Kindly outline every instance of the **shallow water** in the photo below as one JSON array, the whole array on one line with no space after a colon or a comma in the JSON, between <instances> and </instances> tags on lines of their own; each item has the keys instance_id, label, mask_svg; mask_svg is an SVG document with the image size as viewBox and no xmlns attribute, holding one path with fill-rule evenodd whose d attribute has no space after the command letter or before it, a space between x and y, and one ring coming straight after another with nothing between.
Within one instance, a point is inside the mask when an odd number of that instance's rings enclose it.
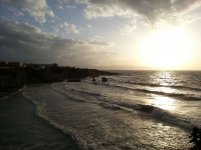
<instances>
[{"instance_id":1,"label":"shallow water","mask_svg":"<svg viewBox=\"0 0 201 150\"><path fill-rule=\"evenodd\" d=\"M48 122L53 127L65 135L69 135L73 141L69 143L75 142L79 149L110 150L119 150L126 149L137 150L135 149L143 150L180 149L182 150L191 148L188 137L191 131L192 127L196 126L200 127L201 123L201 98L200 94L201 76L200 72L127 72L117 76L111 76L107 77L109 81L105 83L101 83L101 76L96 82L92 82L90 78L86 79L82 82L78 83L70 82L62 82L50 84L38 85L30 85L22 89L22 95L19 99L26 99L34 104L36 108L35 114ZM52 143L59 143L63 146L65 142L58 140L52 132L49 136L54 138Z\"/></svg>"},{"instance_id":2,"label":"shallow water","mask_svg":"<svg viewBox=\"0 0 201 150\"><path fill-rule=\"evenodd\" d=\"M151 149L184 149L188 147L188 133L180 128L171 124L162 121L139 111L121 106L117 104L112 104L102 101L95 95L91 95L83 93L78 94L76 90L73 96L73 90L68 91L65 88L66 83L57 83L52 86L57 86L57 91L48 85L40 87L29 87L24 90L24 95L35 103L38 109L39 115L47 120L52 124L63 131L66 135L70 133L81 149Z\"/></svg>"}]
</instances>

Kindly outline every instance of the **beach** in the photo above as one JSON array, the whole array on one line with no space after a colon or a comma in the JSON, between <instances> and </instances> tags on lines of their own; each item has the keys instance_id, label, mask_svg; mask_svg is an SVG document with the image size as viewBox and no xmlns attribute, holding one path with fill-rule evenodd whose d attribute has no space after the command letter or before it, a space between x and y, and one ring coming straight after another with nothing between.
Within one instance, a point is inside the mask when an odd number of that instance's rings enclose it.
<instances>
[{"instance_id":1,"label":"beach","mask_svg":"<svg viewBox=\"0 0 201 150\"><path fill-rule=\"evenodd\" d=\"M193 145L189 143L189 137L193 127L200 127L200 89L197 80L200 72L126 72L120 75L104 76L109 80L106 82L101 82L101 76L97 77L94 83L91 78L86 78L80 82L57 82L45 84L37 84L27 85L15 94L1 99L0 104L0 119L3 120L1 124L0 133L1 149L11 149L15 148L22 149L60 149L103 150L159 150L163 149L168 150L189 150ZM185 80L188 76L192 80Z\"/></svg>"},{"instance_id":2,"label":"beach","mask_svg":"<svg viewBox=\"0 0 201 150\"><path fill-rule=\"evenodd\" d=\"M0 121L1 119L0 128L0 149L4 150L13 149L17 150L24 149L51 149L49 150L63 149L76 150L77 148L75 144L69 136L62 134L59 130L55 129L43 119L36 116L36 109L34 105L30 101L26 99L22 96L21 91L5 98L0 99Z\"/></svg>"},{"instance_id":3,"label":"beach","mask_svg":"<svg viewBox=\"0 0 201 150\"><path fill-rule=\"evenodd\" d=\"M0 150L113 150L201 150L201 29L201 0L0 0L0 138Z\"/></svg>"}]
</instances>

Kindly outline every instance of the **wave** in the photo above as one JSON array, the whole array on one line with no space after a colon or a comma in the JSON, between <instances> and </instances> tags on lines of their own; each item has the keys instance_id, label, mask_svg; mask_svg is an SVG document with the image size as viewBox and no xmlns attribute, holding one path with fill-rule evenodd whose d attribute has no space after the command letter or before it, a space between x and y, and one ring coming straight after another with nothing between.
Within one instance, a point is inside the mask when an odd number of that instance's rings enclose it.
<instances>
[{"instance_id":1,"label":"wave","mask_svg":"<svg viewBox=\"0 0 201 150\"><path fill-rule=\"evenodd\" d=\"M155 94L165 96L172 97L185 100L194 101L201 101L201 97L195 96L197 95L190 94L174 93L167 93L160 91L148 90L148 89L132 88L123 86L111 84L102 84L100 85L107 86L111 86L117 88L125 89L128 90L141 92L146 93Z\"/></svg>"},{"instance_id":2,"label":"wave","mask_svg":"<svg viewBox=\"0 0 201 150\"><path fill-rule=\"evenodd\" d=\"M127 103L120 101L122 102L113 102L113 104L110 104L110 100L109 101L107 97L103 97L102 100L108 103L109 103L109 106L107 103L106 107L112 109L117 110L121 109L126 110L135 110L143 113L143 115L145 114L152 118L157 120L162 121L169 124L180 127L181 128L190 131L195 125L194 126L191 122L184 120L186 119L179 118L179 117L175 115L170 113L169 111L165 110L162 109L151 105L138 104L132 103Z\"/></svg>"},{"instance_id":3,"label":"wave","mask_svg":"<svg viewBox=\"0 0 201 150\"><path fill-rule=\"evenodd\" d=\"M114 98L103 95L98 94L97 95L99 95L98 98L95 93L92 93L81 91L83 94L88 94L92 96L94 96L100 101L89 101L85 100L85 102L96 104L106 109L109 109L115 111L120 111L133 112L133 110L138 111L136 112L141 112L141 115L145 115L152 118L172 125L177 126L183 129L190 131L195 125L194 125L190 122L189 122L184 119L182 119L166 110L156 107L152 105L137 104L133 102L131 103L124 101L126 100L121 100L115 101L113 100ZM80 100L72 96L72 100L80 101ZM61 91L57 89L58 92L64 93L64 92ZM75 92L81 92L79 90L78 90L74 90ZM65 94L65 95L69 97L69 95L65 93Z\"/></svg>"},{"instance_id":4,"label":"wave","mask_svg":"<svg viewBox=\"0 0 201 150\"><path fill-rule=\"evenodd\" d=\"M72 91L76 91L80 93L87 94L94 96L101 96L101 94L97 93L90 92L79 90L75 89L77 90L73 89L70 89L66 87L67 90ZM56 88L55 86L54 88Z\"/></svg>"},{"instance_id":5,"label":"wave","mask_svg":"<svg viewBox=\"0 0 201 150\"><path fill-rule=\"evenodd\" d=\"M138 104L132 103L126 103L122 101L120 102L115 102L109 99L113 97L107 97L102 95L97 97L94 93L87 93L87 92L84 94L90 94L95 97L99 99L97 100L100 100L95 103L106 109L110 109L112 111L129 111L131 115L134 115L133 111L134 112L139 112L140 115L146 115L147 120L148 119L153 119L166 123L170 125L176 126L185 130L190 131L193 126L190 122L188 122L181 118L179 118L173 114L169 112L153 106L149 105ZM36 106L36 115L41 118L48 122L51 126L60 131L64 134L69 136L74 140L77 145L79 149L90 149L91 144L87 144L84 138L79 136L80 135L78 130L72 128L64 125L64 124L60 122L60 123L55 120L49 116L45 106L42 105L42 103L39 103L33 99L32 98L29 94L24 93L24 90L22 94ZM82 102L93 103L87 100L82 100L75 98L72 93L72 95L68 95L68 93L64 91L62 91L66 89L60 89L60 87L52 86L51 87L58 92L63 94L69 98L78 102ZM78 92L75 90L71 92ZM96 149L92 147L91 149Z\"/></svg>"},{"instance_id":6,"label":"wave","mask_svg":"<svg viewBox=\"0 0 201 150\"><path fill-rule=\"evenodd\" d=\"M77 137L79 136L76 136L76 131L70 130L72 129L67 128L63 125L58 123L52 119L48 117L49 116L45 114L47 114L44 108L43 109L43 105L41 105L35 101L28 95L24 92L22 92L23 97L32 103L36 108L36 114L35 112L36 117L38 117L42 119L47 122L50 126L58 130L64 134L68 136L75 142L78 147L78 149L80 149L87 150L88 148L86 146L85 142L81 142L83 141ZM65 95L67 96L66 93Z\"/></svg>"},{"instance_id":7,"label":"wave","mask_svg":"<svg viewBox=\"0 0 201 150\"><path fill-rule=\"evenodd\" d=\"M201 97L198 95L192 94L176 93L168 93L160 91L152 90L148 89L136 88L138 87L134 88L133 88L121 85L114 84L108 83L103 83L99 82L101 83L95 83L101 86L109 86L115 88L119 88L124 90L128 90L140 92L144 93L155 94L163 96L171 97L184 100L189 101L201 101ZM151 87L167 87L172 88L172 86L161 86L163 85L149 84L141 83L139 84L148 85L154 85ZM183 88L183 89L188 87L180 86L173 86L174 87L181 88L179 89ZM201 90L201 89L199 89L193 88L197 90L197 91ZM78 91L81 92L86 93L86 91ZM100 95L102 94L98 95L96 96L102 96ZM91 82L86 82L89 83L91 84ZM90 92L89 94L91 94Z\"/></svg>"},{"instance_id":8,"label":"wave","mask_svg":"<svg viewBox=\"0 0 201 150\"><path fill-rule=\"evenodd\" d=\"M153 87L167 87L177 89L188 90L197 91L201 91L201 89L199 88L190 87L186 86L172 85L164 85L149 83L135 82L125 82L127 81L123 82L124 83L138 85L146 86Z\"/></svg>"},{"instance_id":9,"label":"wave","mask_svg":"<svg viewBox=\"0 0 201 150\"><path fill-rule=\"evenodd\" d=\"M75 142L78 147L78 149L80 149L87 150L88 148L86 146L85 142L82 142L82 140L77 138L79 136L76 136L75 131L74 131L70 129L65 127L65 126L60 124L53 120L45 116L46 115L36 113L37 116L43 119L48 122L50 126L60 131L64 134L68 136L70 136L71 139Z\"/></svg>"},{"instance_id":10,"label":"wave","mask_svg":"<svg viewBox=\"0 0 201 150\"><path fill-rule=\"evenodd\" d=\"M52 84L51 83L51 88L60 93L64 95L70 99L78 102L84 102L82 103L88 102L86 100L74 98L72 95L70 95L63 91L57 88Z\"/></svg>"}]
</instances>

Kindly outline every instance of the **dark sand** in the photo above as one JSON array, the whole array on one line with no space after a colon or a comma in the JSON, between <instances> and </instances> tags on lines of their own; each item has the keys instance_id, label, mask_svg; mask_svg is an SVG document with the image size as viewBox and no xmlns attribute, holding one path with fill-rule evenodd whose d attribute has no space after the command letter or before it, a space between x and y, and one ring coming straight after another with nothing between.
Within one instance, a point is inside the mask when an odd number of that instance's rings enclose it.
<instances>
[{"instance_id":1,"label":"dark sand","mask_svg":"<svg viewBox=\"0 0 201 150\"><path fill-rule=\"evenodd\" d=\"M18 89L0 89L0 99L13 93L18 91Z\"/></svg>"},{"instance_id":2,"label":"dark sand","mask_svg":"<svg viewBox=\"0 0 201 150\"><path fill-rule=\"evenodd\" d=\"M35 115L35 106L31 102L27 100L19 93L18 93L4 99L0 99L0 149L3 150L13 150L11 149L18 150L24 149L57 150L74 150L78 149L74 141L69 137L58 130L53 128L44 120L40 118Z\"/></svg>"}]
</instances>

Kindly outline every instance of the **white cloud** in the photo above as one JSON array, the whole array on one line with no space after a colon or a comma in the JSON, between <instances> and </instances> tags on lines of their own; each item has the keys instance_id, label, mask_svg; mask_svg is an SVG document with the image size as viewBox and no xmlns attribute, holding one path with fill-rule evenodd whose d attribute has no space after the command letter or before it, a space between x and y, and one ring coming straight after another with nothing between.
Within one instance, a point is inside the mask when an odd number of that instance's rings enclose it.
<instances>
[{"instance_id":1,"label":"white cloud","mask_svg":"<svg viewBox=\"0 0 201 150\"><path fill-rule=\"evenodd\" d=\"M113 44L108 43L98 39L92 39L87 42L90 44L101 46L109 46Z\"/></svg>"},{"instance_id":2,"label":"white cloud","mask_svg":"<svg viewBox=\"0 0 201 150\"><path fill-rule=\"evenodd\" d=\"M103 5L99 6L99 5L88 4L87 8L85 10L85 14L88 19L92 19L98 17L111 17L116 15L117 16L121 16L130 17L131 15L133 16L134 14L129 10L124 9L120 9L117 5Z\"/></svg>"},{"instance_id":3,"label":"white cloud","mask_svg":"<svg viewBox=\"0 0 201 150\"><path fill-rule=\"evenodd\" d=\"M108 47L106 42L96 41L79 41L68 38L66 38L45 32L43 32L40 28L32 26L28 24L23 24L16 22L4 21L0 21L0 50L1 48L0 55L0 60L17 61L21 61L37 63L48 63L57 62L61 64L68 65L81 66L81 67L85 66L105 64L109 60L111 61L115 54L107 51L107 54L105 48Z\"/></svg>"},{"instance_id":4,"label":"white cloud","mask_svg":"<svg viewBox=\"0 0 201 150\"><path fill-rule=\"evenodd\" d=\"M46 16L49 16L54 17L54 13L53 12L48 6L46 2L46 0L2 0L2 3L6 5L18 8L20 7L23 11L27 12L37 20L38 22L43 23L46 21Z\"/></svg>"},{"instance_id":5,"label":"white cloud","mask_svg":"<svg viewBox=\"0 0 201 150\"><path fill-rule=\"evenodd\" d=\"M11 11L12 11L15 16L24 16L24 13L21 11L15 8L12 7L8 9Z\"/></svg>"},{"instance_id":6,"label":"white cloud","mask_svg":"<svg viewBox=\"0 0 201 150\"><path fill-rule=\"evenodd\" d=\"M177 16L181 17L182 15L180 14L184 14L189 11L196 8L196 7L200 6L201 2L200 0L149 0L87 0L87 7L85 10L85 14L87 18L104 17L108 17L116 15L119 16L124 16L129 17L134 16L138 16L141 18L146 22L150 24L155 24L158 20L162 20L171 21L177 19Z\"/></svg>"},{"instance_id":7,"label":"white cloud","mask_svg":"<svg viewBox=\"0 0 201 150\"><path fill-rule=\"evenodd\" d=\"M58 0L58 4L59 3L57 7L59 9L64 9L64 7L69 8L76 8L77 3L78 4L81 4L86 3L86 0Z\"/></svg>"},{"instance_id":8,"label":"white cloud","mask_svg":"<svg viewBox=\"0 0 201 150\"><path fill-rule=\"evenodd\" d=\"M131 20L133 21L128 22L122 30L121 28L121 35L129 35L133 34L137 27L137 25L136 20Z\"/></svg>"},{"instance_id":9,"label":"white cloud","mask_svg":"<svg viewBox=\"0 0 201 150\"><path fill-rule=\"evenodd\" d=\"M66 22L65 21L63 25L61 25L62 29L63 27L67 32L77 34L79 33L79 29L73 24L71 24Z\"/></svg>"},{"instance_id":10,"label":"white cloud","mask_svg":"<svg viewBox=\"0 0 201 150\"><path fill-rule=\"evenodd\" d=\"M76 25L66 22L65 22L61 24L59 24L59 28L54 29L57 30L57 33L61 32L62 34L63 30L67 31L67 33L71 33L78 34L79 32L79 30Z\"/></svg>"},{"instance_id":11,"label":"white cloud","mask_svg":"<svg viewBox=\"0 0 201 150\"><path fill-rule=\"evenodd\" d=\"M85 25L89 28L92 28L92 25L90 24Z\"/></svg>"}]
</instances>

